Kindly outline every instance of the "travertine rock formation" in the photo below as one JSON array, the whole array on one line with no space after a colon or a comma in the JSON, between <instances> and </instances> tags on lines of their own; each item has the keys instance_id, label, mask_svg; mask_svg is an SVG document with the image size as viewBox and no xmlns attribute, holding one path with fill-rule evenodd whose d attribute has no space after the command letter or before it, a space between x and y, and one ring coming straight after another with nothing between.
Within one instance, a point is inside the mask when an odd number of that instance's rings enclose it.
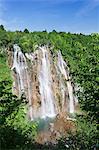
<instances>
[{"instance_id":1,"label":"travertine rock formation","mask_svg":"<svg viewBox=\"0 0 99 150\"><path fill-rule=\"evenodd\" d=\"M30 119L32 120L36 118L39 118L54 117L58 114L64 114L64 113L68 114L72 113L72 115L75 111L75 105L76 101L75 97L73 93L73 88L69 74L69 69L66 63L63 59L60 50L53 59L53 55L50 50L47 46L39 47L37 49L34 53L27 53L23 54L19 46L18 45L14 45L12 50L14 51L10 52L10 57L9 57L11 62L10 65L12 67L13 81L13 93L19 96L23 93L24 93L28 101L28 106L29 110L28 114Z\"/></svg>"}]
</instances>

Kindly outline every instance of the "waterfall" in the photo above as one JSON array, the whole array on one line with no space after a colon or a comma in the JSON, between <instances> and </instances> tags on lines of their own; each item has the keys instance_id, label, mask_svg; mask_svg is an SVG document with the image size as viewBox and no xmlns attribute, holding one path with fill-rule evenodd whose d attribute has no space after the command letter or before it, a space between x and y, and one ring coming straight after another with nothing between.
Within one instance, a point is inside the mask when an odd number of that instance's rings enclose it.
<instances>
[{"instance_id":1,"label":"waterfall","mask_svg":"<svg viewBox=\"0 0 99 150\"><path fill-rule=\"evenodd\" d=\"M19 46L15 45L14 46L14 59L12 60L14 60L12 68L13 71L14 69L17 74L18 85L20 96L22 94L22 90L24 93L24 83L23 79L26 65L25 64L25 58L22 52L21 51Z\"/></svg>"},{"instance_id":2,"label":"waterfall","mask_svg":"<svg viewBox=\"0 0 99 150\"><path fill-rule=\"evenodd\" d=\"M54 117L56 115L55 113L54 100L55 102L51 86L52 84L51 74L50 67L50 62L48 57L48 53L45 47L41 47L43 48L40 47L40 48L42 52L43 55L42 60L41 70L39 76L40 87L41 99L41 108L42 118L49 117Z\"/></svg>"},{"instance_id":3,"label":"waterfall","mask_svg":"<svg viewBox=\"0 0 99 150\"><path fill-rule=\"evenodd\" d=\"M69 75L69 71L68 67L66 63L63 59L60 50L58 53L58 66L60 70L61 74L62 73L66 80L68 90L69 98L69 111L70 113L74 113L74 100L73 89L70 79Z\"/></svg>"},{"instance_id":4,"label":"waterfall","mask_svg":"<svg viewBox=\"0 0 99 150\"><path fill-rule=\"evenodd\" d=\"M28 73L27 68L28 68L27 64L26 59L20 48L16 43L13 47L14 49L13 65L11 70L12 70L16 73L18 85L19 97L22 95L23 92L26 96L26 97L29 101L30 112L29 115L30 113L30 117L31 121L33 118L32 109L31 105L32 105L31 97L30 82Z\"/></svg>"},{"instance_id":5,"label":"waterfall","mask_svg":"<svg viewBox=\"0 0 99 150\"><path fill-rule=\"evenodd\" d=\"M25 53L25 56L22 52L19 46L15 44L13 47L14 48L13 55L13 62L12 69L14 73L14 82L13 86L16 88L13 88L16 93L19 97L24 93L28 101L29 111L29 118L32 120L36 118L44 118L48 117L50 118L54 117L58 114L64 112L68 114L69 113L74 113L75 109L75 98L73 94L73 89L69 73L69 69L66 63L63 59L60 51L59 51L57 56L55 56L56 64L53 58L53 54L51 53L49 48L45 46L43 47L38 47L38 49L33 53Z\"/></svg>"}]
</instances>

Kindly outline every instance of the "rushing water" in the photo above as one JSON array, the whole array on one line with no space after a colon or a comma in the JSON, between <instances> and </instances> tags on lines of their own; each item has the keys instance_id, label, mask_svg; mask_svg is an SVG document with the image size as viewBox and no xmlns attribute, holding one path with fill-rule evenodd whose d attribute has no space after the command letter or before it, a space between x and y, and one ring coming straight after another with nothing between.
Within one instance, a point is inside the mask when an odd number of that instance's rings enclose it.
<instances>
[{"instance_id":1,"label":"rushing water","mask_svg":"<svg viewBox=\"0 0 99 150\"><path fill-rule=\"evenodd\" d=\"M46 49L44 48L40 48L42 52L43 55L42 60L41 70L39 76L40 87L41 99L42 106L41 107L42 118L50 117L54 117L56 115L55 112L54 101L55 101L54 99L53 92L51 87L52 83L51 75L50 66L50 62L48 57L48 53Z\"/></svg>"},{"instance_id":2,"label":"rushing water","mask_svg":"<svg viewBox=\"0 0 99 150\"><path fill-rule=\"evenodd\" d=\"M20 95L21 95L22 91L24 91L24 85L25 87L24 82L25 72L26 62L25 58L22 52L21 51L19 46L15 45L14 46L14 56L12 70L16 70L15 71L17 75L18 87Z\"/></svg>"},{"instance_id":3,"label":"rushing water","mask_svg":"<svg viewBox=\"0 0 99 150\"><path fill-rule=\"evenodd\" d=\"M16 73L18 85L17 85L18 87L19 97L23 94L21 93L25 93L27 100L28 98L29 104L29 111L31 121L33 118L33 112L31 96L30 82L27 68L28 68L27 64L26 59L20 48L16 43L13 47L14 47L14 53L13 62L12 71L13 69L15 73Z\"/></svg>"},{"instance_id":4,"label":"rushing water","mask_svg":"<svg viewBox=\"0 0 99 150\"><path fill-rule=\"evenodd\" d=\"M67 82L66 81L68 90L69 98L69 111L70 113L74 113L74 100L73 89L70 79L69 73L69 69L66 63L63 59L60 50L58 53L58 65L61 72L64 76Z\"/></svg>"},{"instance_id":5,"label":"rushing water","mask_svg":"<svg viewBox=\"0 0 99 150\"><path fill-rule=\"evenodd\" d=\"M61 106L66 108L65 109L70 113L74 113L75 109L74 102L75 101L73 93L73 89L70 78L69 73L69 69L66 63L63 59L60 51L58 52L57 63L56 67L52 67L55 66L55 65L53 61L53 55L51 54L49 49L45 47L39 47L39 49L33 53L27 53L24 55L21 50L19 46L15 44L14 46L13 59L13 64L12 69L15 74L14 81L14 86L16 90L17 88L17 96L21 96L23 92L25 93L27 100L28 98L29 110L29 117L32 121L35 118L43 118L45 119L47 117L52 118L54 117L62 111L64 110L60 109L57 109L57 107L60 107L59 96L60 94L61 102ZM27 63L27 60L31 62ZM60 77L60 78L57 77L61 76ZM68 103L66 102L69 101Z\"/></svg>"}]
</instances>

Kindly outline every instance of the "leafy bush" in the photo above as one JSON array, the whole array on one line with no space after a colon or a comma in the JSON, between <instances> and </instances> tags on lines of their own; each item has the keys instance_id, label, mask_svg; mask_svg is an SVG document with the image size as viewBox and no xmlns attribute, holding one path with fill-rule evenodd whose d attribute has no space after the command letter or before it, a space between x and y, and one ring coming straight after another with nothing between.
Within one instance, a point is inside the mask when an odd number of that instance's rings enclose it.
<instances>
[{"instance_id":1,"label":"leafy bush","mask_svg":"<svg viewBox=\"0 0 99 150\"><path fill-rule=\"evenodd\" d=\"M99 146L98 139L99 131L98 133L97 127L95 122L93 123L92 123L84 118L85 117L80 118L82 117L78 117L77 120L77 129L76 133L72 134L73 133L69 133L68 136L67 136L64 138L60 139L57 146L56 145L56 149L69 150L93 150L95 148L97 150L98 150Z\"/></svg>"},{"instance_id":2,"label":"leafy bush","mask_svg":"<svg viewBox=\"0 0 99 150\"><path fill-rule=\"evenodd\" d=\"M27 110L26 109L26 105L24 101L24 97L23 97L20 99L19 99L14 95L12 93L10 88L11 83L7 81L4 81L0 82L0 92L1 90L0 97L0 104L1 102L0 109L0 144L1 149L10 149L15 148L13 149L25 147L29 144L33 144L34 136L35 136L37 132L36 131L37 124L29 121L28 118L26 120L26 114Z\"/></svg>"}]
</instances>

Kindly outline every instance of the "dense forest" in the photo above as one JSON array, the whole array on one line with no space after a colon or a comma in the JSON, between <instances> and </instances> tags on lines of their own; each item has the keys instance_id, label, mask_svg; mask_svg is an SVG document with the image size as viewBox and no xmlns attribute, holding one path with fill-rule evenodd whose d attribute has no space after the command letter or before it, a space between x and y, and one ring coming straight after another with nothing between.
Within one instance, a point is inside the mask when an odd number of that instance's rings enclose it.
<instances>
[{"instance_id":1,"label":"dense forest","mask_svg":"<svg viewBox=\"0 0 99 150\"><path fill-rule=\"evenodd\" d=\"M99 67L98 63L99 59L99 33L93 33L90 35L79 34L75 34L63 32L58 32L54 30L51 32L44 31L40 32L30 32L26 29L23 31L16 31L14 32L10 31L6 31L2 24L0 27L0 147L2 150L15 149L15 150L20 149L24 150L25 149L53 149L57 150L57 149L61 150L65 149L76 150L90 150L96 148L97 150L99 146L98 143L98 137L99 133L98 131L99 127L98 123L99 105L99 84L98 86L99 80ZM37 46L47 45L51 48L53 53L56 53L59 49L62 54L64 59L68 64L70 68L70 74L73 80L73 83L79 86L78 90L75 94L78 98L78 99L82 113L76 115L76 125L77 129L75 134L69 133L68 137L64 137L60 139L56 145L51 145L49 142L49 145L39 145L33 141L37 133L38 122L31 122L26 119L26 109L23 109L27 102L23 94L20 100L16 96L12 94L11 89L12 85L12 81L9 68L7 64L7 49L12 47L14 43L17 44L22 48L23 53L28 52L34 52ZM65 147L69 144L69 148Z\"/></svg>"}]
</instances>

